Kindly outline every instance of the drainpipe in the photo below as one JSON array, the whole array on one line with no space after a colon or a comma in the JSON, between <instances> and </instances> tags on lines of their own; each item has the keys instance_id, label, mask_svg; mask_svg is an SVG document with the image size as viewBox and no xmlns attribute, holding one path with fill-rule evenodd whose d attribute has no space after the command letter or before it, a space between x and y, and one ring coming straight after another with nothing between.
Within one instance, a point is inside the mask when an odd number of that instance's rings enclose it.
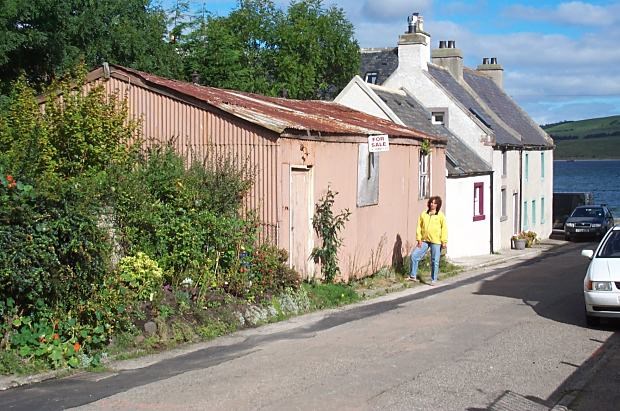
<instances>
[{"instance_id":1,"label":"drainpipe","mask_svg":"<svg viewBox=\"0 0 620 411\"><path fill-rule=\"evenodd\" d=\"M494 210L494 188L493 177L494 171L489 172L490 180L490 213L491 211L490 220L490 254L493 254L494 250L493 243L494 238L493 234L495 213Z\"/></svg>"},{"instance_id":2,"label":"drainpipe","mask_svg":"<svg viewBox=\"0 0 620 411\"><path fill-rule=\"evenodd\" d=\"M519 147L519 215L518 228L521 232L523 228L522 224L523 202L522 198L523 184L523 149Z\"/></svg>"}]
</instances>

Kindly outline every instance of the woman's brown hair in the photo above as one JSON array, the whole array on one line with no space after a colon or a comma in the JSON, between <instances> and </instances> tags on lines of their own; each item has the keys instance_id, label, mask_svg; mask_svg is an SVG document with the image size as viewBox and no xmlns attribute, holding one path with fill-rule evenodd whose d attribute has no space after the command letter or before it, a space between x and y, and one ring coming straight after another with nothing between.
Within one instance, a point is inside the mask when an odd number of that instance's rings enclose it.
<instances>
[{"instance_id":1,"label":"woman's brown hair","mask_svg":"<svg viewBox=\"0 0 620 411\"><path fill-rule=\"evenodd\" d=\"M441 208L442 204L442 200L441 197L437 196L433 196L429 198L427 204L427 212L430 211L430 206L431 202L435 202L437 206L436 211L439 212Z\"/></svg>"}]
</instances>

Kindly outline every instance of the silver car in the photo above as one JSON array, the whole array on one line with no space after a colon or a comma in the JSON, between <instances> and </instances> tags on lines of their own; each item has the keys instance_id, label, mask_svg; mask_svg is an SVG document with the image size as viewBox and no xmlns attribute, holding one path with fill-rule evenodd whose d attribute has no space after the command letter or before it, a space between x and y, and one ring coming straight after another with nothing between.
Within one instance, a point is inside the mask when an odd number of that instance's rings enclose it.
<instances>
[{"instance_id":1,"label":"silver car","mask_svg":"<svg viewBox=\"0 0 620 411\"><path fill-rule=\"evenodd\" d=\"M585 314L588 325L593 326L597 325L601 317L620 318L620 225L616 225L607 232L595 250L582 250L581 254L591 259L584 281Z\"/></svg>"}]
</instances>

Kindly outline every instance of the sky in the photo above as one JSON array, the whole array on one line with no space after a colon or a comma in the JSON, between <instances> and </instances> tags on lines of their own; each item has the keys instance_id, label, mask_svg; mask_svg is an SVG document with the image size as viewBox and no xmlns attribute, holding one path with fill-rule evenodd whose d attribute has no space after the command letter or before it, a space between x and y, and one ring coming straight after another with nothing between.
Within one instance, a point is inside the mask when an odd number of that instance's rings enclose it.
<instances>
[{"instance_id":1,"label":"sky","mask_svg":"<svg viewBox=\"0 0 620 411\"><path fill-rule=\"evenodd\" d=\"M343 8L347 18L355 27L356 39L361 47L396 47L399 35L407 30L407 16L417 11L424 17L424 30L431 35L432 48L437 48L439 40L455 40L456 46L463 52L464 64L472 69L481 63L483 57L495 57L504 70L504 89L538 124L547 124L561 121L620 115L620 1L590 1L512 0L496 1L474 0L323 0L323 6ZM204 1L190 1L192 7L203 8L216 15L225 16L238 5L236 0L210 0ZM275 4L284 8L289 4L289 0L274 0Z\"/></svg>"}]
</instances>

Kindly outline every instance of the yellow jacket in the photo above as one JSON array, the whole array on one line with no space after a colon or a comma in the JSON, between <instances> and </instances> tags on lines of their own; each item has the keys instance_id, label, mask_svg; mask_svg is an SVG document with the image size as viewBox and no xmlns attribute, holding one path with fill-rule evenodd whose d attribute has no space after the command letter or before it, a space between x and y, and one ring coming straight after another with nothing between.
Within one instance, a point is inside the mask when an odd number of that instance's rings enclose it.
<instances>
[{"instance_id":1,"label":"yellow jacket","mask_svg":"<svg viewBox=\"0 0 620 411\"><path fill-rule=\"evenodd\" d=\"M446 217L440 210L437 214L432 215L425 211L419 216L416 232L416 240L438 244L442 244L447 243L447 237L448 237Z\"/></svg>"}]
</instances>

